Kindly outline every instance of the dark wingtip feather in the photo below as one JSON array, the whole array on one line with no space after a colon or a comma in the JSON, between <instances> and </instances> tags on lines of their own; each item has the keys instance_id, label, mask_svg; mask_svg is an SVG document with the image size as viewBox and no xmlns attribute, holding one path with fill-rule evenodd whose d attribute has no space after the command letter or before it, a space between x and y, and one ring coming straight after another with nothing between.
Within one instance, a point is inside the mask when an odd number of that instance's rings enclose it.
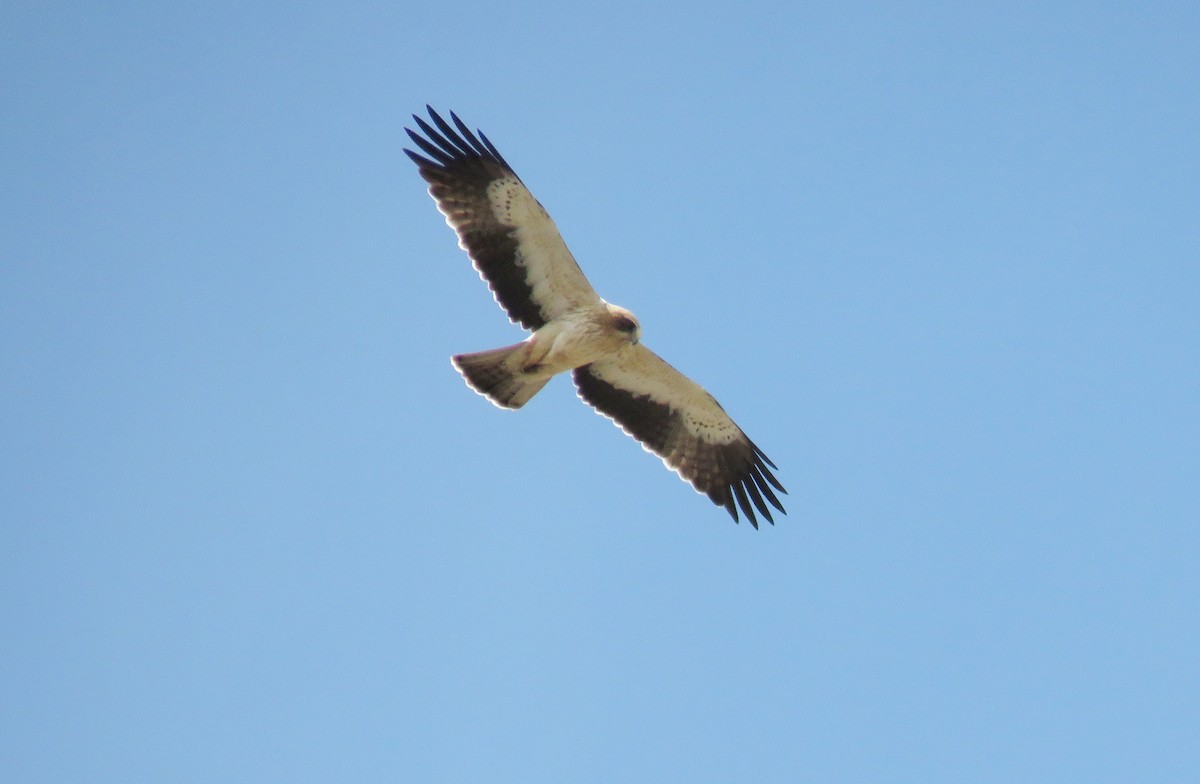
<instances>
[{"instance_id":1,"label":"dark wingtip feather","mask_svg":"<svg viewBox=\"0 0 1200 784\"><path fill-rule=\"evenodd\" d=\"M755 529L758 529L758 522L755 516L754 511L747 497L745 490L740 482L735 482L732 486L733 491L737 499L738 505L748 520Z\"/></svg>"},{"instance_id":2,"label":"dark wingtip feather","mask_svg":"<svg viewBox=\"0 0 1200 784\"><path fill-rule=\"evenodd\" d=\"M478 151L444 119L440 115L435 112L431 112L431 116L438 128L446 138L463 154L469 157L473 157L478 156ZM452 111L451 116L457 119ZM457 121L460 125L462 121Z\"/></svg>"},{"instance_id":3,"label":"dark wingtip feather","mask_svg":"<svg viewBox=\"0 0 1200 784\"><path fill-rule=\"evenodd\" d=\"M478 134L484 146L491 155L500 163L511 171L511 168L496 148L482 131L479 131Z\"/></svg>"},{"instance_id":4,"label":"dark wingtip feather","mask_svg":"<svg viewBox=\"0 0 1200 784\"><path fill-rule=\"evenodd\" d=\"M773 525L774 522L770 511L751 476L749 476L741 481L744 486L750 498L754 505L765 519Z\"/></svg>"},{"instance_id":5,"label":"dark wingtip feather","mask_svg":"<svg viewBox=\"0 0 1200 784\"><path fill-rule=\"evenodd\" d=\"M740 522L735 502L732 494L726 491L724 501L718 505L723 505L734 521L735 524Z\"/></svg>"},{"instance_id":6,"label":"dark wingtip feather","mask_svg":"<svg viewBox=\"0 0 1200 784\"><path fill-rule=\"evenodd\" d=\"M403 152L420 168L424 168L436 165L433 162L404 147Z\"/></svg>"},{"instance_id":7,"label":"dark wingtip feather","mask_svg":"<svg viewBox=\"0 0 1200 784\"><path fill-rule=\"evenodd\" d=\"M472 146L479 148L475 135L465 123L451 110L450 115L453 122L464 139L473 143Z\"/></svg>"},{"instance_id":8,"label":"dark wingtip feather","mask_svg":"<svg viewBox=\"0 0 1200 784\"><path fill-rule=\"evenodd\" d=\"M762 468L755 464L751 469L750 475L757 487L771 504L786 515L786 511L781 503L772 490L770 485L762 476Z\"/></svg>"},{"instance_id":9,"label":"dark wingtip feather","mask_svg":"<svg viewBox=\"0 0 1200 784\"><path fill-rule=\"evenodd\" d=\"M750 445L756 455L764 461L769 466L774 469L778 470L777 466L773 462L763 451L762 449L752 442L750 442Z\"/></svg>"},{"instance_id":10,"label":"dark wingtip feather","mask_svg":"<svg viewBox=\"0 0 1200 784\"><path fill-rule=\"evenodd\" d=\"M503 159L489 143L485 143L480 140L483 136L482 131L477 130L473 132L454 112L450 112L451 117L461 135L473 149L475 153L481 157L493 156L500 162L507 166Z\"/></svg>"},{"instance_id":11,"label":"dark wingtip feather","mask_svg":"<svg viewBox=\"0 0 1200 784\"><path fill-rule=\"evenodd\" d=\"M437 145L410 130L406 129L414 142L429 156L444 166L454 160L453 156Z\"/></svg>"},{"instance_id":12,"label":"dark wingtip feather","mask_svg":"<svg viewBox=\"0 0 1200 784\"><path fill-rule=\"evenodd\" d=\"M781 493L787 494L787 491L766 466L761 464L757 467L764 478Z\"/></svg>"},{"instance_id":13,"label":"dark wingtip feather","mask_svg":"<svg viewBox=\"0 0 1200 784\"><path fill-rule=\"evenodd\" d=\"M463 154L462 150L456 145L423 119L419 117L415 117L417 124L420 129L428 138L427 144L435 145L442 150L442 154L448 159L452 159Z\"/></svg>"}]
</instances>

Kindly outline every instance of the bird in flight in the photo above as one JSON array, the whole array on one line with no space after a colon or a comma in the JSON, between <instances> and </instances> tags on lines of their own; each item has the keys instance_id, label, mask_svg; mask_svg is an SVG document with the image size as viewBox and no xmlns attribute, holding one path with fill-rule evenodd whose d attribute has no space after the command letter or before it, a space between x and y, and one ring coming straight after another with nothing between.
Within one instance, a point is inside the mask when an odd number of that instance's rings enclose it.
<instances>
[{"instance_id":1,"label":"bird in flight","mask_svg":"<svg viewBox=\"0 0 1200 784\"><path fill-rule=\"evenodd\" d=\"M603 300L589 283L547 213L483 132L474 133L451 111L451 124L427 105L431 123L416 115L412 116L420 132L405 129L420 153L405 149L429 187L429 193L498 302L512 321L533 332L524 341L507 347L453 356L452 363L472 388L498 406L516 410L524 405L555 375L570 370L580 398L623 429L714 504L725 507L736 523L740 510L755 528L759 527L755 510L773 524L771 507L785 513L775 491L787 492L770 470L777 467L735 423L708 392L641 344L641 326L632 312Z\"/></svg>"}]
</instances>

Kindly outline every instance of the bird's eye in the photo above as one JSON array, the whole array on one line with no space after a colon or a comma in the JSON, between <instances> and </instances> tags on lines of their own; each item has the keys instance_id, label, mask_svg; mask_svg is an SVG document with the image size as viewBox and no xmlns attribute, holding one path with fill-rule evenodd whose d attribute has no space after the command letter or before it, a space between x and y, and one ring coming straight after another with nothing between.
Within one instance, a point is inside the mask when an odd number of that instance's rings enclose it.
<instances>
[{"instance_id":1,"label":"bird's eye","mask_svg":"<svg viewBox=\"0 0 1200 784\"><path fill-rule=\"evenodd\" d=\"M637 327L636 323L624 316L618 316L615 320L615 328L623 332L632 333L636 331Z\"/></svg>"}]
</instances>

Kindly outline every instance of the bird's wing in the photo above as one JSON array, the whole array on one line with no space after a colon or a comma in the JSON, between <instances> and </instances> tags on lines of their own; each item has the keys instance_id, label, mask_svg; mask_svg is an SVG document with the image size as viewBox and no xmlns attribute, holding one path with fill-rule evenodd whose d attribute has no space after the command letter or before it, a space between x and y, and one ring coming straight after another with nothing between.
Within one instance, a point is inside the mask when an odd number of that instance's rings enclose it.
<instances>
[{"instance_id":1,"label":"bird's wing","mask_svg":"<svg viewBox=\"0 0 1200 784\"><path fill-rule=\"evenodd\" d=\"M574 369L573 376L581 398L624 430L700 492L727 510L736 522L739 508L757 529L755 509L773 524L769 505L785 512L774 491L787 492L771 472L775 466L765 454L749 439L708 392L640 344L623 349L613 357Z\"/></svg>"},{"instance_id":2,"label":"bird's wing","mask_svg":"<svg viewBox=\"0 0 1200 784\"><path fill-rule=\"evenodd\" d=\"M405 149L406 154L416 163L447 223L457 232L461 245L510 318L528 329L535 329L569 311L601 302L574 259L550 217L483 133L475 134L452 112L453 126L427 106L433 125L414 114L415 122L424 136L408 128L407 133L425 155Z\"/></svg>"}]
</instances>

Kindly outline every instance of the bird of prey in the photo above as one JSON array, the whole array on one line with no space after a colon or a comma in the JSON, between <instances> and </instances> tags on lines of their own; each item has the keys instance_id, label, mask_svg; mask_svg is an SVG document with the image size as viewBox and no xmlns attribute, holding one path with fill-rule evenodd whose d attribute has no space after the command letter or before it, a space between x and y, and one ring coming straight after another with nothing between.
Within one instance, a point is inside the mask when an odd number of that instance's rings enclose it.
<instances>
[{"instance_id":1,"label":"bird of prey","mask_svg":"<svg viewBox=\"0 0 1200 784\"><path fill-rule=\"evenodd\" d=\"M755 510L773 524L770 506L785 512L775 492L787 493L771 471L776 466L736 424L710 394L642 344L640 323L630 311L604 301L589 283L546 212L483 132L474 133L452 112L451 123L427 106L431 123L414 114L419 132L405 129L422 154L406 149L459 243L512 321L533 332L524 341L508 347L454 356L451 362L472 388L500 407L520 409L555 375L570 370L580 398L624 430L716 505L725 507L736 523L739 509L756 529Z\"/></svg>"}]
</instances>

